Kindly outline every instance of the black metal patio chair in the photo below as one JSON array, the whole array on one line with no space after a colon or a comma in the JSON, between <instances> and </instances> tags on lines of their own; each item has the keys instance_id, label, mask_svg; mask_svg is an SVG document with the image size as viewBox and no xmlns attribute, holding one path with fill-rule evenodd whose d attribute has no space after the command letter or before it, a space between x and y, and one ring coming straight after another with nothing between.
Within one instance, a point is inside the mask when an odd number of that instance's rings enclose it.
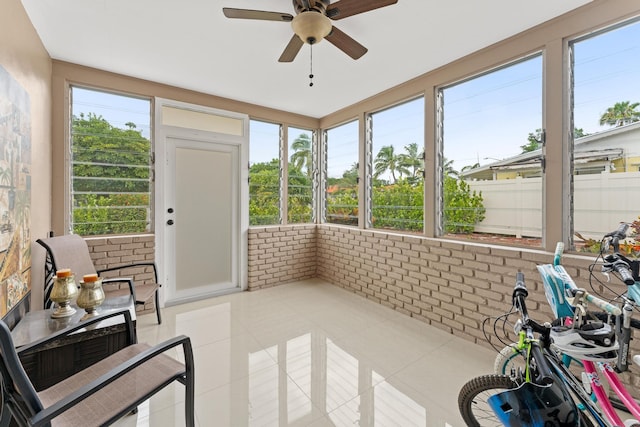
<instances>
[{"instance_id":1,"label":"black metal patio chair","mask_svg":"<svg viewBox=\"0 0 640 427\"><path fill-rule=\"evenodd\" d=\"M125 310L94 317L67 328L37 342L15 349L10 331L4 322L0 320L0 369L3 406L0 425L8 425L13 420L18 426L102 426L111 424L135 410L143 402L176 380L185 386L185 424L189 427L194 426L194 371L193 354L190 339L185 336L179 336L154 346L136 343L135 330L129 310ZM95 364L44 390L36 392L20 361L20 354L45 346L56 340L69 335L81 329L94 327L96 323L115 316L124 316L129 345ZM181 346L186 362L182 363L164 353Z\"/></svg>"},{"instance_id":2,"label":"black metal patio chair","mask_svg":"<svg viewBox=\"0 0 640 427\"><path fill-rule=\"evenodd\" d=\"M114 272L120 272L127 269L152 267L155 282L143 283L135 283L131 277L115 277L103 278L103 284L108 285L118 283L128 283L129 291L133 296L137 305L144 305L150 298L155 297L155 306L158 324L161 324L161 312L159 304L159 289L157 268L154 262L138 262L97 270L91 258L87 243L81 236L73 234L59 236L42 239L36 241L46 249L47 255L45 266L45 279L44 308L50 308L52 303L49 298L56 270L63 268L70 268L77 278L81 278L87 274L97 274L102 277L103 273ZM111 295L120 295L128 291L121 289L110 289L104 286L105 294L107 298Z\"/></svg>"}]
</instances>

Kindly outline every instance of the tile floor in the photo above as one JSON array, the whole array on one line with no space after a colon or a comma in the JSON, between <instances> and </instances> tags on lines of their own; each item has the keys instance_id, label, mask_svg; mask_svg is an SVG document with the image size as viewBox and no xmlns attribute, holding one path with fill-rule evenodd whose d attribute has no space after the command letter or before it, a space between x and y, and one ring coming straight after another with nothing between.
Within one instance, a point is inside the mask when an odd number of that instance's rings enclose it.
<instances>
[{"instance_id":1,"label":"tile floor","mask_svg":"<svg viewBox=\"0 0 640 427\"><path fill-rule=\"evenodd\" d=\"M495 353L319 280L315 279L258 291L233 294L163 309L163 325L155 325L155 315L139 316L137 325L139 341L153 343L181 334L190 336L194 347L196 378L196 422L199 427L236 426L391 426L464 427L457 410L457 395L461 386L471 377L491 372ZM184 387L178 384L163 391L139 408L139 412L120 421L119 426L144 426L159 427L184 425L183 415Z\"/></svg>"}]
</instances>

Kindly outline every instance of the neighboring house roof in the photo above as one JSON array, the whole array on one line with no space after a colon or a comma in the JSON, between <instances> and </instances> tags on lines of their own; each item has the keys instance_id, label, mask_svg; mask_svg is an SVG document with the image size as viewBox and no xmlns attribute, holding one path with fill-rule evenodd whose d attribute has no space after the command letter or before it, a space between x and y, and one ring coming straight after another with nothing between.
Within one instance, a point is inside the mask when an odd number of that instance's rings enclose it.
<instances>
[{"instance_id":1,"label":"neighboring house roof","mask_svg":"<svg viewBox=\"0 0 640 427\"><path fill-rule=\"evenodd\" d=\"M614 145L620 143L619 135L625 134L629 136L636 130L639 134L634 141L640 151L640 121L631 124L612 128L579 138L575 140L574 164L585 164L600 161L605 161L609 162L621 158L624 154L624 148L617 146L608 146L607 141L612 141ZM511 171L516 170L520 171L539 168L542 157L542 148L533 151L524 153L472 169L463 170L459 175L464 179L494 179L494 173L498 171Z\"/></svg>"}]
</instances>

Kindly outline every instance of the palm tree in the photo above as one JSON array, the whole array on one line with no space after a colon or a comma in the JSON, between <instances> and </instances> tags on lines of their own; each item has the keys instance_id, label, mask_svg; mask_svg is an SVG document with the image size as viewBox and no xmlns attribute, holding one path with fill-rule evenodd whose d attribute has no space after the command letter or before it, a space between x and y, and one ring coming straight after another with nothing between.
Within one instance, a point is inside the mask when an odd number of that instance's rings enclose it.
<instances>
[{"instance_id":1,"label":"palm tree","mask_svg":"<svg viewBox=\"0 0 640 427\"><path fill-rule=\"evenodd\" d=\"M389 171L393 180L393 184L397 182L396 173L397 171L402 177L402 172L400 164L400 156L397 156L394 152L394 148L391 144L387 146L383 146L378 152L374 161L374 178L377 178L387 171Z\"/></svg>"},{"instance_id":2,"label":"palm tree","mask_svg":"<svg viewBox=\"0 0 640 427\"><path fill-rule=\"evenodd\" d=\"M420 173L424 168L424 152L422 151L419 152L417 143L412 143L404 147L407 154L401 154L398 156L400 160L400 168L413 178L419 177Z\"/></svg>"},{"instance_id":3,"label":"palm tree","mask_svg":"<svg viewBox=\"0 0 640 427\"><path fill-rule=\"evenodd\" d=\"M454 169L453 166L454 160L448 160L445 156L443 159L443 172L444 176L458 177L459 176L459 172Z\"/></svg>"},{"instance_id":4,"label":"palm tree","mask_svg":"<svg viewBox=\"0 0 640 427\"><path fill-rule=\"evenodd\" d=\"M290 163L295 167L302 171L306 171L307 176L311 176L312 162L312 142L310 136L302 132L291 144L291 148L293 152L290 157Z\"/></svg>"},{"instance_id":5,"label":"palm tree","mask_svg":"<svg viewBox=\"0 0 640 427\"><path fill-rule=\"evenodd\" d=\"M358 182L359 170L359 166L357 162L356 162L351 165L351 167L343 173L342 178L344 185L344 187L355 186Z\"/></svg>"},{"instance_id":6,"label":"palm tree","mask_svg":"<svg viewBox=\"0 0 640 427\"><path fill-rule=\"evenodd\" d=\"M630 100L625 102L616 102L614 106L607 109L600 119L600 125L608 125L617 127L632 123L640 120L640 113L637 109L640 104L638 102L631 104Z\"/></svg>"}]
</instances>

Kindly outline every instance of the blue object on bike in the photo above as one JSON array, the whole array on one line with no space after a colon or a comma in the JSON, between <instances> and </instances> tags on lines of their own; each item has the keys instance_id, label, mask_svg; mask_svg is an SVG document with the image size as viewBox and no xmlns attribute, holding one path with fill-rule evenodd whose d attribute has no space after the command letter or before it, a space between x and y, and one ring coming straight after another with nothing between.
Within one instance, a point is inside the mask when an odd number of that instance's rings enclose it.
<instances>
[{"instance_id":1,"label":"blue object on bike","mask_svg":"<svg viewBox=\"0 0 640 427\"><path fill-rule=\"evenodd\" d=\"M556 265L547 264L543 265L538 265L537 268L543 280L546 298L555 315L556 318L573 317L574 313L574 308L569 303L566 298L566 289L575 289L576 285L566 271L562 265Z\"/></svg>"},{"instance_id":2,"label":"blue object on bike","mask_svg":"<svg viewBox=\"0 0 640 427\"><path fill-rule=\"evenodd\" d=\"M636 284L627 287L627 294L628 298L632 299L636 304L640 304L640 282L636 282Z\"/></svg>"},{"instance_id":3,"label":"blue object on bike","mask_svg":"<svg viewBox=\"0 0 640 427\"><path fill-rule=\"evenodd\" d=\"M527 381L517 388L505 391L492 396L488 399L488 403L501 422L507 427L544 427L548 426L567 427L579 426L580 420L578 409L566 390L555 382L546 386L541 386Z\"/></svg>"}]
</instances>

